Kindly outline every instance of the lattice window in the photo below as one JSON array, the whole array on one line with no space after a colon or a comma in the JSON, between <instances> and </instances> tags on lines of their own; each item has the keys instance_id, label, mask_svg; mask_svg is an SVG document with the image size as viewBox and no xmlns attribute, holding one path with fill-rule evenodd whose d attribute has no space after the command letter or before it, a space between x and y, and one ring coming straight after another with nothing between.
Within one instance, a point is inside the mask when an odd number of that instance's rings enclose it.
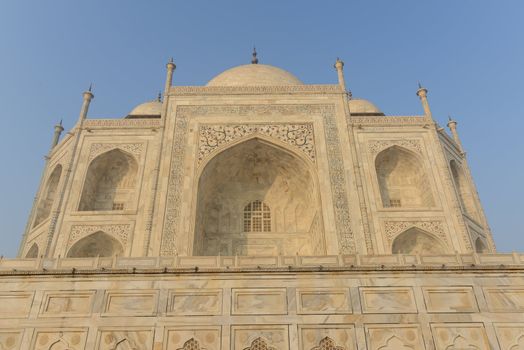
<instances>
[{"instance_id":1,"label":"lattice window","mask_svg":"<svg viewBox=\"0 0 524 350\"><path fill-rule=\"evenodd\" d=\"M312 348L311 350L345 350L345 348L341 346L337 346L334 341L334 340L329 337L325 337L320 341L318 346Z\"/></svg>"},{"instance_id":2,"label":"lattice window","mask_svg":"<svg viewBox=\"0 0 524 350\"><path fill-rule=\"evenodd\" d=\"M269 346L263 338L261 338L259 337L252 341L251 346L244 349L245 350L276 350L276 348Z\"/></svg>"},{"instance_id":3,"label":"lattice window","mask_svg":"<svg viewBox=\"0 0 524 350\"><path fill-rule=\"evenodd\" d=\"M200 347L199 343L196 339L192 338L190 339L184 343L183 347L176 350L205 350L205 349Z\"/></svg>"},{"instance_id":4,"label":"lattice window","mask_svg":"<svg viewBox=\"0 0 524 350\"><path fill-rule=\"evenodd\" d=\"M245 206L244 211L244 232L271 232L271 217L270 208L264 203L258 200L252 202Z\"/></svg>"},{"instance_id":5,"label":"lattice window","mask_svg":"<svg viewBox=\"0 0 524 350\"><path fill-rule=\"evenodd\" d=\"M389 206L387 207L396 208L401 207L401 200L399 199L390 199L389 202Z\"/></svg>"},{"instance_id":6,"label":"lattice window","mask_svg":"<svg viewBox=\"0 0 524 350\"><path fill-rule=\"evenodd\" d=\"M113 202L112 206L112 210L123 210L124 208L124 203L120 202Z\"/></svg>"}]
</instances>

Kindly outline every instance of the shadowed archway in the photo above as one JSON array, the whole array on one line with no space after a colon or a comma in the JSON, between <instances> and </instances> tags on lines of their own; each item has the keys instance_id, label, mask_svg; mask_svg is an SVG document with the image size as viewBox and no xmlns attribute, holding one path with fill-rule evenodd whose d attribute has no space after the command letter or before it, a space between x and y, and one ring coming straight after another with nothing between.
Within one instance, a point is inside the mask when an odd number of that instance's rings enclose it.
<instances>
[{"instance_id":1,"label":"shadowed archway","mask_svg":"<svg viewBox=\"0 0 524 350\"><path fill-rule=\"evenodd\" d=\"M261 138L253 138L235 145L221 152L208 162L200 175L198 187L193 255L300 255L325 254L325 247L318 189L309 164L297 155Z\"/></svg>"}]
</instances>

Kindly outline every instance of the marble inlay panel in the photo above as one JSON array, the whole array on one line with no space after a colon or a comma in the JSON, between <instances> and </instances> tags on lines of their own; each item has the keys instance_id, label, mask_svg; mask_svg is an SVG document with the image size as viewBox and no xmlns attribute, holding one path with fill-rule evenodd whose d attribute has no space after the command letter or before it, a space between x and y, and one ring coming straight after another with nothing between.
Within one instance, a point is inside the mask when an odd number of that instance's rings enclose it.
<instances>
[{"instance_id":1,"label":"marble inlay panel","mask_svg":"<svg viewBox=\"0 0 524 350\"><path fill-rule=\"evenodd\" d=\"M297 314L337 314L352 313L349 292L349 288L343 288L334 289L320 288L316 289L308 288L300 288L296 290L297 310Z\"/></svg>"},{"instance_id":2,"label":"marble inlay panel","mask_svg":"<svg viewBox=\"0 0 524 350\"><path fill-rule=\"evenodd\" d=\"M179 290L173 290L169 291L168 302L168 314L177 315L218 315L222 314L222 289L181 289Z\"/></svg>"},{"instance_id":3,"label":"marble inlay panel","mask_svg":"<svg viewBox=\"0 0 524 350\"><path fill-rule=\"evenodd\" d=\"M417 308L412 287L359 287L363 313L417 313Z\"/></svg>"},{"instance_id":4,"label":"marble inlay panel","mask_svg":"<svg viewBox=\"0 0 524 350\"><path fill-rule=\"evenodd\" d=\"M524 323L495 323L494 325L498 341L501 349L518 350L524 349Z\"/></svg>"},{"instance_id":5,"label":"marble inlay panel","mask_svg":"<svg viewBox=\"0 0 524 350\"><path fill-rule=\"evenodd\" d=\"M287 325L233 325L231 328L231 350L289 350L289 333Z\"/></svg>"},{"instance_id":6,"label":"marble inlay panel","mask_svg":"<svg viewBox=\"0 0 524 350\"><path fill-rule=\"evenodd\" d=\"M34 293L30 292L0 292L0 318L24 318L28 317L32 305Z\"/></svg>"},{"instance_id":7,"label":"marble inlay panel","mask_svg":"<svg viewBox=\"0 0 524 350\"><path fill-rule=\"evenodd\" d=\"M44 299L39 317L62 317L66 315L69 316L88 316L90 315L94 297L94 291L87 291L79 292L66 291L62 292L48 292L44 294Z\"/></svg>"},{"instance_id":8,"label":"marble inlay panel","mask_svg":"<svg viewBox=\"0 0 524 350\"><path fill-rule=\"evenodd\" d=\"M478 312L478 306L472 286L467 286L465 287L424 287L423 292L426 308L429 313L455 313Z\"/></svg>"},{"instance_id":9,"label":"marble inlay panel","mask_svg":"<svg viewBox=\"0 0 524 350\"><path fill-rule=\"evenodd\" d=\"M23 330L9 329L0 329L0 349L11 350L19 350L21 345L21 341L23 336Z\"/></svg>"},{"instance_id":10,"label":"marble inlay panel","mask_svg":"<svg viewBox=\"0 0 524 350\"><path fill-rule=\"evenodd\" d=\"M232 315L262 314L287 314L287 303L286 288L271 288L249 289L240 288L232 290Z\"/></svg>"},{"instance_id":11,"label":"marble inlay panel","mask_svg":"<svg viewBox=\"0 0 524 350\"><path fill-rule=\"evenodd\" d=\"M99 329L96 343L97 345L96 350L107 350L130 349L151 349L153 341L154 333L151 329L130 327L123 328L119 327L120 328L105 328Z\"/></svg>"},{"instance_id":12,"label":"marble inlay panel","mask_svg":"<svg viewBox=\"0 0 524 350\"><path fill-rule=\"evenodd\" d=\"M221 350L222 331L220 326L214 326L196 325L194 326L182 326L166 327L164 335L164 350Z\"/></svg>"},{"instance_id":13,"label":"marble inlay panel","mask_svg":"<svg viewBox=\"0 0 524 350\"><path fill-rule=\"evenodd\" d=\"M524 312L524 287L511 287L488 287L484 288L484 294L488 305L488 309L493 312Z\"/></svg>"},{"instance_id":14,"label":"marble inlay panel","mask_svg":"<svg viewBox=\"0 0 524 350\"><path fill-rule=\"evenodd\" d=\"M357 350L354 325L350 324L331 324L329 325L298 325L299 333L299 349L304 350Z\"/></svg>"},{"instance_id":15,"label":"marble inlay panel","mask_svg":"<svg viewBox=\"0 0 524 350\"><path fill-rule=\"evenodd\" d=\"M104 306L104 312L103 316L151 316L155 314L157 305L158 295L158 291L145 290L140 292L126 291L108 291L106 295Z\"/></svg>"},{"instance_id":16,"label":"marble inlay panel","mask_svg":"<svg viewBox=\"0 0 524 350\"><path fill-rule=\"evenodd\" d=\"M57 328L52 329L37 329L34 333L30 349L35 350L84 350L87 336L87 329L63 328L64 329Z\"/></svg>"},{"instance_id":17,"label":"marble inlay panel","mask_svg":"<svg viewBox=\"0 0 524 350\"><path fill-rule=\"evenodd\" d=\"M438 324L431 324L431 328L436 350L484 350L491 349L484 327L483 323L442 323Z\"/></svg>"},{"instance_id":18,"label":"marble inlay panel","mask_svg":"<svg viewBox=\"0 0 524 350\"><path fill-rule=\"evenodd\" d=\"M365 325L365 330L367 346L367 350L421 350L426 349L423 339L422 333L419 325L409 324L403 325L372 324L368 325Z\"/></svg>"}]
</instances>

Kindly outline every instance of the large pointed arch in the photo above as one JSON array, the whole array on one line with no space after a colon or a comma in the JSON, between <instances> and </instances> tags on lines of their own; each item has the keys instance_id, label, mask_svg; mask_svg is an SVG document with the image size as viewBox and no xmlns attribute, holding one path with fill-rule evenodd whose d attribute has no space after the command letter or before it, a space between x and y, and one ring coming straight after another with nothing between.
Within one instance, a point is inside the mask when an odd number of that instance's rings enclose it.
<instances>
[{"instance_id":1,"label":"large pointed arch","mask_svg":"<svg viewBox=\"0 0 524 350\"><path fill-rule=\"evenodd\" d=\"M447 250L445 244L440 241L437 237L430 233L415 227L411 227L397 236L393 241L391 250L393 254L412 254L435 255L446 254Z\"/></svg>"},{"instance_id":2,"label":"large pointed arch","mask_svg":"<svg viewBox=\"0 0 524 350\"><path fill-rule=\"evenodd\" d=\"M375 166L383 207L403 207L407 208L424 207L433 207L435 204L433 194L427 173L420 157L412 152L400 146L394 145L380 152L375 159Z\"/></svg>"},{"instance_id":3,"label":"large pointed arch","mask_svg":"<svg viewBox=\"0 0 524 350\"><path fill-rule=\"evenodd\" d=\"M67 254L67 257L73 258L96 257L110 257L123 254L123 246L119 241L103 231L98 231L81 239L72 245Z\"/></svg>"},{"instance_id":4,"label":"large pointed arch","mask_svg":"<svg viewBox=\"0 0 524 350\"><path fill-rule=\"evenodd\" d=\"M124 210L128 208L134 199L138 166L137 162L133 156L123 150L116 148L97 156L89 165L85 179L79 206L79 211L95 211Z\"/></svg>"},{"instance_id":5,"label":"large pointed arch","mask_svg":"<svg viewBox=\"0 0 524 350\"><path fill-rule=\"evenodd\" d=\"M198 183L193 245L193 255L234 255L325 254L323 224L319 225L316 221L321 215L321 207L316 174L311 162L287 147L257 134L222 149L204 163L200 169ZM272 211L262 215L270 215L270 222L266 224L267 232L246 232L244 228L253 226L244 225L245 208L251 203L263 203ZM311 241L322 243L314 247Z\"/></svg>"},{"instance_id":6,"label":"large pointed arch","mask_svg":"<svg viewBox=\"0 0 524 350\"><path fill-rule=\"evenodd\" d=\"M57 195L57 191L62 171L62 167L59 163L54 169L45 184L44 189L39 200L35 217L33 224L33 227L35 227L48 218L52 208L54 202Z\"/></svg>"},{"instance_id":7,"label":"large pointed arch","mask_svg":"<svg viewBox=\"0 0 524 350\"><path fill-rule=\"evenodd\" d=\"M33 258L38 258L39 253L39 249L37 244L35 243L33 243L30 248L27 252L25 256L25 258L30 258L35 259Z\"/></svg>"}]
</instances>

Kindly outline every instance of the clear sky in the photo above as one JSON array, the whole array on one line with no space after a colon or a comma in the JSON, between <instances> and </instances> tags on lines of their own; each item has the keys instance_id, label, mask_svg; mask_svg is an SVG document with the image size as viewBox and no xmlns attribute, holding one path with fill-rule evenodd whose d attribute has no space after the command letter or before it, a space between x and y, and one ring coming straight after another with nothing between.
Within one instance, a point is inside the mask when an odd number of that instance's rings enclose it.
<instances>
[{"instance_id":1,"label":"clear sky","mask_svg":"<svg viewBox=\"0 0 524 350\"><path fill-rule=\"evenodd\" d=\"M419 80L427 87L434 117L444 126L449 113L459 122L459 131L499 251L524 251L524 132L524 20L524 1L304 1L281 0L235 1L77 1L5 0L0 2L0 116L1 120L0 157L2 161L0 176L0 255L15 257L33 200L56 122L63 119L66 130L74 125L80 109L82 92L93 82L95 98L90 109L90 117L121 117L141 102L153 99L163 87L166 61L172 55L177 65L173 83L179 85L202 85L218 73L232 66L249 63L252 47L256 45L261 62L281 67L295 74L306 83L335 83L337 77L332 65L338 55L345 61L346 81L354 96L371 100L387 114L423 114L415 91Z\"/></svg>"}]
</instances>

